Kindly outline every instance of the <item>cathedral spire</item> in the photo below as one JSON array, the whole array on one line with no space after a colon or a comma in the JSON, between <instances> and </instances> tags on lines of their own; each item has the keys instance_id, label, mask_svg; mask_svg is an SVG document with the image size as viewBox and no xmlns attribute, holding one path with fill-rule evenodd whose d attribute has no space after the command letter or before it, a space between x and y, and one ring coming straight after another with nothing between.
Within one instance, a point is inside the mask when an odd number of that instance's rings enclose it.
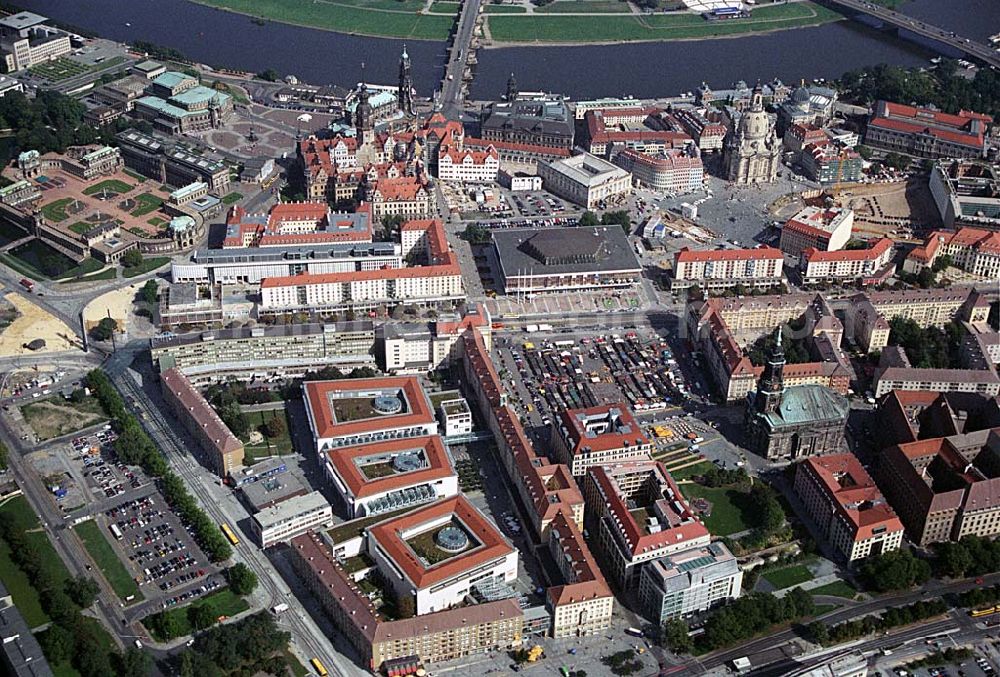
<instances>
[{"instance_id":1,"label":"cathedral spire","mask_svg":"<svg viewBox=\"0 0 1000 677\"><path fill-rule=\"evenodd\" d=\"M505 97L508 102L511 102L515 100L518 94L518 88L514 73L512 71L507 82Z\"/></svg>"},{"instance_id":2,"label":"cathedral spire","mask_svg":"<svg viewBox=\"0 0 1000 677\"><path fill-rule=\"evenodd\" d=\"M411 72L411 62L404 42L399 64L397 99L399 110L406 115L413 116L413 86Z\"/></svg>"}]
</instances>

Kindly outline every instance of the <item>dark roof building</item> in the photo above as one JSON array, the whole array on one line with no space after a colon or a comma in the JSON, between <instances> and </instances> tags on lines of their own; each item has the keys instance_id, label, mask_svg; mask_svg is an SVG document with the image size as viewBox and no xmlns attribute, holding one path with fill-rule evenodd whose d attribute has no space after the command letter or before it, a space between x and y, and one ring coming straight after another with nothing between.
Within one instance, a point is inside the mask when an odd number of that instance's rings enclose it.
<instances>
[{"instance_id":1,"label":"dark roof building","mask_svg":"<svg viewBox=\"0 0 1000 677\"><path fill-rule=\"evenodd\" d=\"M3 648L2 655L3 661L0 665L4 668L0 672L17 677L51 677L53 673L44 656L39 644L2 582L0 582L0 640Z\"/></svg>"},{"instance_id":2,"label":"dark roof building","mask_svg":"<svg viewBox=\"0 0 1000 677\"><path fill-rule=\"evenodd\" d=\"M573 147L574 129L574 120L562 98L538 93L531 94L518 94L511 100L488 104L482 114L481 137L485 140L558 148L569 150Z\"/></svg>"},{"instance_id":3,"label":"dark roof building","mask_svg":"<svg viewBox=\"0 0 1000 677\"><path fill-rule=\"evenodd\" d=\"M598 226L588 228L520 229L495 232L493 238L494 247L500 264L502 281L506 293L584 289L631 286L638 283L641 268L623 230L617 226Z\"/></svg>"}]
</instances>

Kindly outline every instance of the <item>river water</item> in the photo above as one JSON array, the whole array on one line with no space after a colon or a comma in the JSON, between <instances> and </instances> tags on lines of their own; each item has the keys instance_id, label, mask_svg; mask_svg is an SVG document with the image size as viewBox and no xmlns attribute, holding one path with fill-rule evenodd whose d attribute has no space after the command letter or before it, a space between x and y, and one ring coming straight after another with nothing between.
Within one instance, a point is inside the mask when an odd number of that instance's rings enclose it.
<instances>
[{"instance_id":1,"label":"river water","mask_svg":"<svg viewBox=\"0 0 1000 677\"><path fill-rule=\"evenodd\" d=\"M880 62L912 66L926 64L933 53L848 20L818 27L728 39L580 47L516 47L480 50L478 71L471 93L472 99L493 99L501 93L510 73L515 72L520 89L547 89L576 99L629 94L639 97L671 95L697 87L702 80L719 89L735 81L780 78L790 83L804 77L835 77L850 69ZM363 61L367 81L393 83L403 41L353 36L271 22L259 27L247 17L180 0L18 0L21 7L118 41L143 40L177 49L195 61L253 71L271 68L312 83L350 85L360 80ZM902 7L904 12L981 41L1000 30L1000 0L913 0ZM414 85L425 96L439 86L445 58L444 43L409 41L407 47L413 63Z\"/></svg>"}]
</instances>

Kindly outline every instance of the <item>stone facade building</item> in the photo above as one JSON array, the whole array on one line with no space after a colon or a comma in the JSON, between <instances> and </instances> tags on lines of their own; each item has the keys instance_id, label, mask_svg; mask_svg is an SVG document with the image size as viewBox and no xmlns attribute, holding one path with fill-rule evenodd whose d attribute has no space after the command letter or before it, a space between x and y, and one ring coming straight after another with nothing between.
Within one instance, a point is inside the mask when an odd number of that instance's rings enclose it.
<instances>
[{"instance_id":1,"label":"stone facade building","mask_svg":"<svg viewBox=\"0 0 1000 677\"><path fill-rule=\"evenodd\" d=\"M740 116L738 124L731 129L724 142L724 164L728 180L740 185L773 182L776 178L780 162L781 144L775 132L774 123L769 115L764 109L762 87L758 84L752 92L750 108Z\"/></svg>"}]
</instances>

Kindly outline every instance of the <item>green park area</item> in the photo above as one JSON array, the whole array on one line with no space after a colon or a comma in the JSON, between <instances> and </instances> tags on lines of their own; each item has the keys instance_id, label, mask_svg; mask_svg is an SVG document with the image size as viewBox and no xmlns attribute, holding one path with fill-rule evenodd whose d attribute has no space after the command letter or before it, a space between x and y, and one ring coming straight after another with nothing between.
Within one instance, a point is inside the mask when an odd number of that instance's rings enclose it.
<instances>
[{"instance_id":1,"label":"green park area","mask_svg":"<svg viewBox=\"0 0 1000 677\"><path fill-rule=\"evenodd\" d=\"M483 3L487 33L495 43L624 42L714 38L815 25L844 18L841 14L806 0L756 7L750 17L708 21L699 14L688 12L634 13L631 4L617 0L556 0L528 12L522 5ZM316 0L309 2L294 0L195 0L201 3L263 19L353 34L435 40L447 39L460 5L448 0L435 0L427 11L423 0Z\"/></svg>"},{"instance_id":2,"label":"green park area","mask_svg":"<svg viewBox=\"0 0 1000 677\"><path fill-rule=\"evenodd\" d=\"M193 609L205 607L211 610L211 618L232 617L250 608L249 604L242 598L234 593L228 588L223 588L188 605L176 607L150 617L143 621L155 639L159 641L164 641L170 638L165 635L162 629L169 628L171 637L179 637L190 635L193 631L189 616L189 609Z\"/></svg>"},{"instance_id":3,"label":"green park area","mask_svg":"<svg viewBox=\"0 0 1000 677\"><path fill-rule=\"evenodd\" d=\"M298 0L196 0L204 4L269 20L352 34L435 40L445 40L454 22L454 16L443 14L421 14L425 3L420 0L318 0L314 2L302 2Z\"/></svg>"},{"instance_id":4,"label":"green park area","mask_svg":"<svg viewBox=\"0 0 1000 677\"><path fill-rule=\"evenodd\" d=\"M119 194L128 192L133 186L116 179L107 179L91 186L83 190L84 195L95 195L107 192Z\"/></svg>"},{"instance_id":5,"label":"green park area","mask_svg":"<svg viewBox=\"0 0 1000 677\"><path fill-rule=\"evenodd\" d=\"M164 201L164 199L148 192L139 195L135 197L136 205L130 213L131 216L140 217L155 211L160 208Z\"/></svg>"},{"instance_id":6,"label":"green park area","mask_svg":"<svg viewBox=\"0 0 1000 677\"><path fill-rule=\"evenodd\" d=\"M123 600L127 600L131 603L142 600L143 597L135 581L126 569L110 543L101 527L95 522L91 520L77 525L74 530L83 543L87 551L117 595Z\"/></svg>"},{"instance_id":7,"label":"green park area","mask_svg":"<svg viewBox=\"0 0 1000 677\"><path fill-rule=\"evenodd\" d=\"M798 564L767 572L763 574L763 578L769 582L777 589L783 589L798 585L813 579L813 575L805 565Z\"/></svg>"},{"instance_id":8,"label":"green park area","mask_svg":"<svg viewBox=\"0 0 1000 677\"><path fill-rule=\"evenodd\" d=\"M841 597L847 599L853 599L858 594L856 589L851 585L844 581L838 580L828 584L810 589L809 592L815 596L830 596Z\"/></svg>"},{"instance_id":9,"label":"green park area","mask_svg":"<svg viewBox=\"0 0 1000 677\"><path fill-rule=\"evenodd\" d=\"M16 496L0 503L0 521L4 522L4 528L17 533L23 533L25 540L38 554L38 561L48 578L54 581L65 581L70 578L68 571L41 528L39 521L24 496ZM12 559L12 553L7 542L0 537L0 577L29 626L33 628L50 621L40 603L38 590L32 585L28 576Z\"/></svg>"},{"instance_id":10,"label":"green park area","mask_svg":"<svg viewBox=\"0 0 1000 677\"><path fill-rule=\"evenodd\" d=\"M108 418L97 399L91 396L87 396L78 402L60 397L52 397L32 402L21 407L22 415L40 440L46 440L66 435L96 424Z\"/></svg>"},{"instance_id":11,"label":"green park area","mask_svg":"<svg viewBox=\"0 0 1000 677\"><path fill-rule=\"evenodd\" d=\"M728 536L753 528L755 524L753 513L753 505L747 493L734 488L724 487L712 488L693 483L682 485L681 490L686 499L703 498L711 502L711 510L710 514L703 516L703 521L711 533L716 536Z\"/></svg>"},{"instance_id":12,"label":"green park area","mask_svg":"<svg viewBox=\"0 0 1000 677\"><path fill-rule=\"evenodd\" d=\"M237 192L230 192L222 198L222 203L228 206L240 201L244 197L241 193Z\"/></svg>"},{"instance_id":13,"label":"green park area","mask_svg":"<svg viewBox=\"0 0 1000 677\"><path fill-rule=\"evenodd\" d=\"M128 278L135 277L152 271L165 265L170 262L170 257L150 257L142 260L139 265L124 268L122 272L123 277Z\"/></svg>"},{"instance_id":14,"label":"green park area","mask_svg":"<svg viewBox=\"0 0 1000 677\"><path fill-rule=\"evenodd\" d=\"M63 198L54 201L42 206L40 210L41 215L48 220L54 222L60 222L66 220L69 216L66 211L66 207L75 200L72 198Z\"/></svg>"},{"instance_id":15,"label":"green park area","mask_svg":"<svg viewBox=\"0 0 1000 677\"><path fill-rule=\"evenodd\" d=\"M565 2L558 1L546 6L544 14L495 16L488 17L488 27L493 40L497 42L534 42L549 43L572 42L624 42L715 38L816 25L843 18L841 14L808 1L761 7L753 10L752 17L710 21L694 13L628 14L608 14L608 3L595 3L603 8L591 16L566 14L572 11L567 5L581 7L594 4L593 0L573 0Z\"/></svg>"},{"instance_id":16,"label":"green park area","mask_svg":"<svg viewBox=\"0 0 1000 677\"><path fill-rule=\"evenodd\" d=\"M274 410L245 412L245 414L252 429L260 432L263 438L261 442L255 444L245 443L245 453L255 458L277 455L287 455L293 453L294 449L290 434L286 412L283 408ZM278 423L271 423L272 419L278 419Z\"/></svg>"}]
</instances>

